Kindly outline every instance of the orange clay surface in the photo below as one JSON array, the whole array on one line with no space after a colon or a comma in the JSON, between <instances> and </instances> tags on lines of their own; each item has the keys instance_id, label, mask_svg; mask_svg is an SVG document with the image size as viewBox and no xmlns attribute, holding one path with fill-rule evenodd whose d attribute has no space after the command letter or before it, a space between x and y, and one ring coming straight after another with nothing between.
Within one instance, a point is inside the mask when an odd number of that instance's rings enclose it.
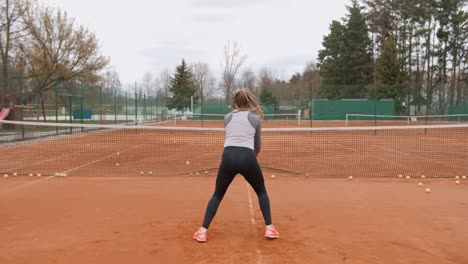
<instances>
[{"instance_id":1,"label":"orange clay surface","mask_svg":"<svg viewBox=\"0 0 468 264\"><path fill-rule=\"evenodd\" d=\"M201 244L192 239L192 233L200 226L206 205L213 191L215 180L213 175L204 176L91 178L81 177L28 177L23 176L0 178L0 264L100 263L113 263L290 263L415 264L459 264L468 263L466 244L468 240L468 180L463 180L457 186L452 179L426 179L422 188L416 186L420 179L353 179L322 179L277 175L276 180L264 175L272 209L273 221L281 235L280 239L271 241L263 239L264 225L255 194L241 176L236 177L227 193L209 230L207 243ZM424 193L424 188L432 188L431 194Z\"/></svg>"}]
</instances>

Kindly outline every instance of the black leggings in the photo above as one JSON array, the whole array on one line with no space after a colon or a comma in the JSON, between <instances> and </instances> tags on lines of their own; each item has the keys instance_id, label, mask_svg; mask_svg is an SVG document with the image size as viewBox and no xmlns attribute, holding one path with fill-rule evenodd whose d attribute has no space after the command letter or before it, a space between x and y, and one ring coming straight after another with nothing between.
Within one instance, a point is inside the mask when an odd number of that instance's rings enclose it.
<instances>
[{"instance_id":1,"label":"black leggings","mask_svg":"<svg viewBox=\"0 0 468 264\"><path fill-rule=\"evenodd\" d=\"M242 147L226 147L223 152L222 159L216 181L216 185L214 193L208 203L203 223L203 227L208 229L209 226L216 213L220 203L222 200L229 186L237 174L242 174L257 194L260 206L264 219L266 225L271 225L272 223L269 198L265 187L263 175L255 154L254 150Z\"/></svg>"}]
</instances>

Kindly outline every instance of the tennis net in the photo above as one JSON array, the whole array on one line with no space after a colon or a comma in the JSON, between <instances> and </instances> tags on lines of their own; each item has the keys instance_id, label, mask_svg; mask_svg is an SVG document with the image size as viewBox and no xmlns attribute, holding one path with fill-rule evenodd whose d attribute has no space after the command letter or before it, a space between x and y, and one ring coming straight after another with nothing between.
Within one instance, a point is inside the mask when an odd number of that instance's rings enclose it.
<instances>
[{"instance_id":1,"label":"tennis net","mask_svg":"<svg viewBox=\"0 0 468 264\"><path fill-rule=\"evenodd\" d=\"M56 173L65 173L69 176L94 177L111 177L166 176L213 175L217 172L223 149L225 133L223 128L177 127L157 124L135 125L97 125L8 121L0 121L0 175L38 175L50 176ZM334 127L292 128L262 128L262 149L258 158L265 175L282 174L315 177L394 177L399 174L412 176L447 177L468 175L468 124L449 124L451 125L412 126Z\"/></svg>"},{"instance_id":2,"label":"tennis net","mask_svg":"<svg viewBox=\"0 0 468 264\"><path fill-rule=\"evenodd\" d=\"M422 125L443 124L464 123L468 123L468 114L439 115L424 115L420 116L412 115L407 116L387 115L380 115L358 114L346 114L346 126L352 126L361 125L365 126L372 125Z\"/></svg>"}]
</instances>

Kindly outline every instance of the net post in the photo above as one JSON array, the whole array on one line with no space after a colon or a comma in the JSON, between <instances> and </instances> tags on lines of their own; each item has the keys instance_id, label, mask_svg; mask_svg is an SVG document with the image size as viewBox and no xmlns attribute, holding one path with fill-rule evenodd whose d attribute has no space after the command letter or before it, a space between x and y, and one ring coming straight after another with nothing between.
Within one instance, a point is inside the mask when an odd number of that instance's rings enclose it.
<instances>
[{"instance_id":1,"label":"net post","mask_svg":"<svg viewBox=\"0 0 468 264\"><path fill-rule=\"evenodd\" d=\"M125 110L126 120L126 124L128 124L128 93L126 90L125 95Z\"/></svg>"},{"instance_id":2,"label":"net post","mask_svg":"<svg viewBox=\"0 0 468 264\"><path fill-rule=\"evenodd\" d=\"M84 122L84 115L83 110L84 112L83 101L83 93L84 87L83 89L83 85L81 82L80 87L80 123L83 124ZM82 133L84 130L84 129L82 126L81 129Z\"/></svg>"},{"instance_id":3,"label":"net post","mask_svg":"<svg viewBox=\"0 0 468 264\"><path fill-rule=\"evenodd\" d=\"M54 81L54 86L55 102L55 123L58 123L58 81L56 78ZM56 134L58 134L58 127L56 127Z\"/></svg>"},{"instance_id":4,"label":"net post","mask_svg":"<svg viewBox=\"0 0 468 264\"><path fill-rule=\"evenodd\" d=\"M117 90L114 90L114 123L117 124L117 98L116 100L117 96Z\"/></svg>"},{"instance_id":5,"label":"net post","mask_svg":"<svg viewBox=\"0 0 468 264\"><path fill-rule=\"evenodd\" d=\"M136 125L138 118L138 104L137 99L138 101L137 90L137 82L135 82L135 118L134 122Z\"/></svg>"}]
</instances>

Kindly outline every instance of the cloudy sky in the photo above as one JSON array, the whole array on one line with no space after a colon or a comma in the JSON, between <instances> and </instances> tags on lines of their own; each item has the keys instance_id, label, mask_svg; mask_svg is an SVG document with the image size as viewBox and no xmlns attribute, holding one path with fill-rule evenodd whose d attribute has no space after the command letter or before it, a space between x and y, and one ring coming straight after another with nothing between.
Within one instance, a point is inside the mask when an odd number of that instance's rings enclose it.
<instances>
[{"instance_id":1,"label":"cloudy sky","mask_svg":"<svg viewBox=\"0 0 468 264\"><path fill-rule=\"evenodd\" d=\"M167 67L172 73L183 57L188 62L199 62L208 63L213 73L220 75L224 46L230 41L237 41L243 54L248 56L244 67L249 67L256 72L263 67L269 67L279 78L289 78L292 73L302 70L307 62L315 60L324 35L328 34L330 21L342 19L351 0L330 0L324 1L302 0L134 0L130 1L114 0L44 0L49 5L62 8L80 24L86 26L95 33L101 44L102 53L111 58L111 63L120 75L122 83L131 83L141 80L145 72L149 72L156 76Z\"/></svg>"}]
</instances>

